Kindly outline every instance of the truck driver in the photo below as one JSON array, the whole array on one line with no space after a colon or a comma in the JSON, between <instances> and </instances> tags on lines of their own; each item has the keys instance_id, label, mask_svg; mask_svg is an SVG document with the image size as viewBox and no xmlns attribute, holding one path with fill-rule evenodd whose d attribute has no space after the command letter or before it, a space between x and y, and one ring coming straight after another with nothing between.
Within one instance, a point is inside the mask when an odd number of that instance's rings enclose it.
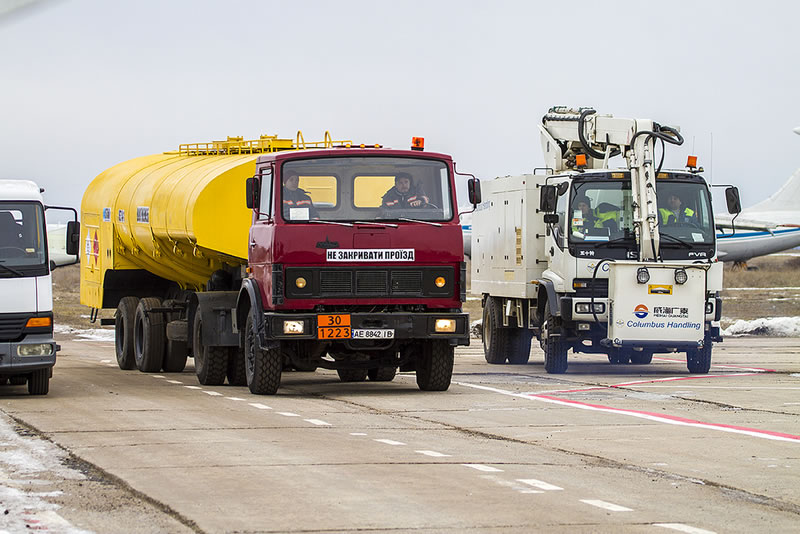
<instances>
[{"instance_id":1,"label":"truck driver","mask_svg":"<svg viewBox=\"0 0 800 534\"><path fill-rule=\"evenodd\" d=\"M620 213L609 204L603 203L594 210L591 207L591 201L586 195L577 195L573 202L575 216L572 219L572 231L583 234L587 228L608 228L612 232L617 231L617 220ZM604 208L601 212L601 207Z\"/></svg>"},{"instance_id":2,"label":"truck driver","mask_svg":"<svg viewBox=\"0 0 800 534\"><path fill-rule=\"evenodd\" d=\"M395 185L383 195L381 208L400 209L404 209L425 207L429 203L429 199L424 193L420 185L414 185L411 175L404 172L399 172L395 177Z\"/></svg>"},{"instance_id":3,"label":"truck driver","mask_svg":"<svg viewBox=\"0 0 800 534\"><path fill-rule=\"evenodd\" d=\"M289 171L283 178L283 215L286 220L296 220L319 219L318 211L314 207L311 198L305 190L299 188L299 175L293 171ZM292 208L308 208L307 216L304 212L303 216L293 215Z\"/></svg>"},{"instance_id":4,"label":"truck driver","mask_svg":"<svg viewBox=\"0 0 800 534\"><path fill-rule=\"evenodd\" d=\"M687 222L695 222L694 211L689 208L683 208L681 199L676 193L669 193L667 196L667 207L663 207L659 208L662 224L666 225Z\"/></svg>"}]
</instances>

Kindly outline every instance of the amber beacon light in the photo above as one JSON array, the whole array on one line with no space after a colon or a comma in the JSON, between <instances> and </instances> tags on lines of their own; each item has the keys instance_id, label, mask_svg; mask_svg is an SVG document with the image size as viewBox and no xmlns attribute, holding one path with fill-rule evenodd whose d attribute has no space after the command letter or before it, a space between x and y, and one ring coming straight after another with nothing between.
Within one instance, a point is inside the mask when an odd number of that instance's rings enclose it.
<instances>
[{"instance_id":1,"label":"amber beacon light","mask_svg":"<svg viewBox=\"0 0 800 534\"><path fill-rule=\"evenodd\" d=\"M424 150L424 138L422 137L412 137L411 149L414 150L420 150L420 151Z\"/></svg>"}]
</instances>

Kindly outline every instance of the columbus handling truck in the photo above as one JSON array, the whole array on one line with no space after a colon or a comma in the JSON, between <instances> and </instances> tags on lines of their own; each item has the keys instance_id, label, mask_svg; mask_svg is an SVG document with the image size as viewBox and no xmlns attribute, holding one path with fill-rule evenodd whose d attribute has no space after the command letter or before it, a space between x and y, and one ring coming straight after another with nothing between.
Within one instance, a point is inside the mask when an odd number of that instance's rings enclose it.
<instances>
[{"instance_id":1,"label":"columbus handling truck","mask_svg":"<svg viewBox=\"0 0 800 534\"><path fill-rule=\"evenodd\" d=\"M332 140L327 132L323 142L306 143L299 131L296 140L273 136L181 145L179 150L130 160L104 171L89 185L82 202L85 255L81 269L81 302L95 309L115 308L114 324L118 367L146 372L180 372L191 356L201 385L247 385L253 394L275 394L284 368L310 372L319 367L336 370L342 382L391 381L399 370L414 371L420 390L447 390L451 380L455 346L468 344L468 316L462 312L466 273L461 232L456 213L455 168L449 155L425 152L423 140L415 137L414 150L396 150Z\"/></svg>"},{"instance_id":2,"label":"columbus handling truck","mask_svg":"<svg viewBox=\"0 0 800 534\"><path fill-rule=\"evenodd\" d=\"M679 130L648 120L599 115L590 109L552 108L544 117L540 129L546 168L528 175L503 177L483 182L484 201L473 214L472 243L472 292L482 295L483 313L482 330L485 358L490 364L527 363L533 336L539 340L544 353L544 366L548 373L565 373L568 365L568 352L606 354L611 363L650 364L654 353L685 352L689 372L708 373L713 343L722 341L719 326L721 314L722 265L716 258L715 230L710 191L692 155L685 170L663 169L664 147L683 143ZM737 189L729 186L725 192L729 212L741 211ZM625 167L612 169L608 161L617 155L625 159Z\"/></svg>"}]
</instances>

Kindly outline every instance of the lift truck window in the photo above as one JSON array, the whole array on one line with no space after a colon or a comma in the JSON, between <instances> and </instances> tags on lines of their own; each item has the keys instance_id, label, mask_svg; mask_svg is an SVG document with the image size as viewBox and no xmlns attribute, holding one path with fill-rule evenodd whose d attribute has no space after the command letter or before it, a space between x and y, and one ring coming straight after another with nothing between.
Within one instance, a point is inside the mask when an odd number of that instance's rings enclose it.
<instances>
[{"instance_id":1,"label":"lift truck window","mask_svg":"<svg viewBox=\"0 0 800 534\"><path fill-rule=\"evenodd\" d=\"M39 266L45 263L46 256L44 232L44 220L42 207L37 203L31 202L21 203L0 202L0 263L9 267Z\"/></svg>"}]
</instances>

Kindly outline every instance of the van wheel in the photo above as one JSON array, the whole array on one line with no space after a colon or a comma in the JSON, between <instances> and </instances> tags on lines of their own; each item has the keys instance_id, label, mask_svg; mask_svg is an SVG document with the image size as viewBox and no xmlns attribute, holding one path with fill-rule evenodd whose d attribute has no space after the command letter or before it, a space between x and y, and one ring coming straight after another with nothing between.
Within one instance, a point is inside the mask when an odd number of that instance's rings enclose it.
<instances>
[{"instance_id":1,"label":"van wheel","mask_svg":"<svg viewBox=\"0 0 800 534\"><path fill-rule=\"evenodd\" d=\"M137 297L129 296L121 299L118 305L115 316L115 342L116 356L119 368L123 370L131 370L136 368L134 349L134 326L136 309L140 300Z\"/></svg>"},{"instance_id":2,"label":"van wheel","mask_svg":"<svg viewBox=\"0 0 800 534\"><path fill-rule=\"evenodd\" d=\"M549 303L545 303L544 310L544 319L542 332L544 355L544 366L547 373L554 374L562 374L566 372L568 366L567 355L568 350L566 344L562 342L561 337L553 335L555 327L559 326L558 321L551 313Z\"/></svg>"},{"instance_id":3,"label":"van wheel","mask_svg":"<svg viewBox=\"0 0 800 534\"><path fill-rule=\"evenodd\" d=\"M46 395L49 391L49 382L51 370L48 367L43 369L37 369L31 373L28 379L28 392L32 395Z\"/></svg>"},{"instance_id":4,"label":"van wheel","mask_svg":"<svg viewBox=\"0 0 800 534\"><path fill-rule=\"evenodd\" d=\"M454 347L445 340L432 340L423 344L422 354L417 356L416 371L416 379L419 389L426 391L446 391L451 383L454 361Z\"/></svg>"},{"instance_id":5,"label":"van wheel","mask_svg":"<svg viewBox=\"0 0 800 534\"><path fill-rule=\"evenodd\" d=\"M200 310L198 309L195 315L192 334L193 336L193 351L195 366L195 372L199 382L203 385L222 385L226 377L228 361L228 347L212 347L204 345L202 341L202 322Z\"/></svg>"},{"instance_id":6,"label":"van wheel","mask_svg":"<svg viewBox=\"0 0 800 534\"><path fill-rule=\"evenodd\" d=\"M165 336L165 328L163 315L156 313L147 313L151 309L160 307L161 303L159 298L149 297L140 300L136 309L134 325L134 351L136 368L145 373L155 373L161 370L164 358Z\"/></svg>"},{"instance_id":7,"label":"van wheel","mask_svg":"<svg viewBox=\"0 0 800 534\"><path fill-rule=\"evenodd\" d=\"M283 362L283 356L278 347L265 350L260 350L252 314L248 314L245 330L245 368L247 384L251 393L262 395L271 395L276 393L280 385Z\"/></svg>"}]
</instances>

